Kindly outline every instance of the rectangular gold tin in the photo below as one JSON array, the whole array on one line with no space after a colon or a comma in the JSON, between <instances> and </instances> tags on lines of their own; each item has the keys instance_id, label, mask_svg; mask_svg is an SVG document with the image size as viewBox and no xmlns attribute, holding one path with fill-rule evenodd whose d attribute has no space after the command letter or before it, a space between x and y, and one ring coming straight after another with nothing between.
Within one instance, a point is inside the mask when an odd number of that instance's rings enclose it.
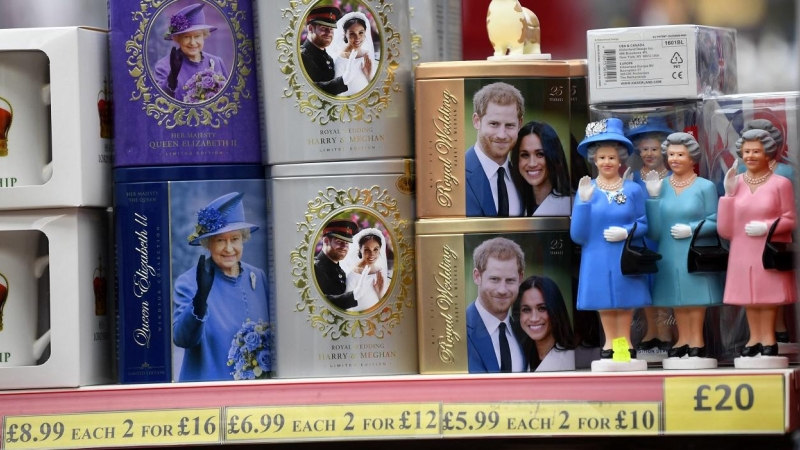
<instances>
[{"instance_id":1,"label":"rectangular gold tin","mask_svg":"<svg viewBox=\"0 0 800 450\"><path fill-rule=\"evenodd\" d=\"M465 198L467 186L465 171L465 153L475 142L475 130L472 123L472 96L481 86L500 81L512 84L520 90L526 103L523 124L531 120L545 121L556 130L565 152L569 152L570 126L569 122L570 100L570 77L581 70L581 66L569 61L461 61L422 63L416 68L415 76L417 187L417 217L421 219L469 216Z\"/></svg>"},{"instance_id":2,"label":"rectangular gold tin","mask_svg":"<svg viewBox=\"0 0 800 450\"><path fill-rule=\"evenodd\" d=\"M468 373L467 336L467 307L475 300L474 292L472 251L478 242L495 237L506 237L521 245L526 261L525 277L535 274L548 276L556 281L561 291L568 310L572 312L571 253L572 244L569 235L569 219L565 217L544 217L540 218L476 218L468 220L440 219L418 220L415 225L416 241L419 362L420 374Z\"/></svg>"}]
</instances>

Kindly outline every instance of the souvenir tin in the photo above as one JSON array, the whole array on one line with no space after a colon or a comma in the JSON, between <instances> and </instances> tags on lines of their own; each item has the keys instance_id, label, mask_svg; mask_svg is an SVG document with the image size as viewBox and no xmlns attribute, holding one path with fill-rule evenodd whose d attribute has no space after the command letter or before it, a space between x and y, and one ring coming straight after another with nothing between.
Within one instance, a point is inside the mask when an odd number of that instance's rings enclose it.
<instances>
[{"instance_id":1,"label":"souvenir tin","mask_svg":"<svg viewBox=\"0 0 800 450\"><path fill-rule=\"evenodd\" d=\"M495 297L504 299L493 303L494 307L510 311L513 329L522 324L523 329L515 329L520 348L524 352L527 335L523 328L533 325L523 318L520 324L520 304L514 304L521 286L531 275L546 278L553 289L547 290L549 299L545 299L550 321L534 323L538 327L545 324L542 339L549 333L555 336L555 328L563 330L555 340L564 351L557 351L541 361L540 371L575 370L575 343L572 321L571 243L568 218L550 217L546 218L505 218L501 219L479 218L467 220L435 219L416 221L417 270L418 328L420 355L420 374L499 372L498 359L492 349L492 344L476 304L490 288L489 271L496 270L490 266L497 258L491 254L507 254L512 265L492 272L494 276L503 278L503 286L495 289ZM521 278L516 271L519 267L518 257L524 262ZM512 371L528 371L528 366L524 364ZM487 261L482 269L478 267L482 258ZM499 310L493 308L492 315Z\"/></svg>"},{"instance_id":2,"label":"souvenir tin","mask_svg":"<svg viewBox=\"0 0 800 450\"><path fill-rule=\"evenodd\" d=\"M736 29L691 25L667 25L624 28L588 30L589 99L591 104L617 102L660 100L695 99L707 96L738 93L736 43Z\"/></svg>"},{"instance_id":3,"label":"souvenir tin","mask_svg":"<svg viewBox=\"0 0 800 450\"><path fill-rule=\"evenodd\" d=\"M461 0L409 0L411 31L412 60L414 65L424 62L445 61L459 61L463 59L462 53Z\"/></svg>"},{"instance_id":4,"label":"souvenir tin","mask_svg":"<svg viewBox=\"0 0 800 450\"><path fill-rule=\"evenodd\" d=\"M340 2L331 0L277 1L258 0L253 3L257 8L257 51L260 85L264 163L268 165L307 162L380 159L412 156L413 132L410 118L413 113L411 90L411 44L407 0L359 0ZM363 38L355 36L364 30Z\"/></svg>"},{"instance_id":5,"label":"souvenir tin","mask_svg":"<svg viewBox=\"0 0 800 450\"><path fill-rule=\"evenodd\" d=\"M523 191L532 191L532 184L542 183L526 180L524 168L510 156L519 131L533 122L547 125L552 137L545 151L556 164L545 174L551 179L563 179L569 184L570 85L571 64L565 61L500 62L496 61L421 63L415 73L417 171L419 198L416 211L419 218L435 218L477 216L498 216L498 200L477 152L476 143L490 144L498 158L510 157L505 175L509 200L509 216L523 215ZM503 109L522 110L521 127L512 116L502 131L492 131L487 113L496 103L491 99L506 96L510 99ZM541 208L536 215L570 215L569 192L564 193L567 199L554 213L552 208ZM483 95L487 106L482 116L475 112L475 99ZM553 182L553 197L556 197L556 188ZM524 104L520 109L518 97ZM561 188L568 192L568 186Z\"/></svg>"},{"instance_id":6,"label":"souvenir tin","mask_svg":"<svg viewBox=\"0 0 800 450\"><path fill-rule=\"evenodd\" d=\"M588 69L586 59L569 61L571 71L570 76L570 179L573 192L577 190L579 180L584 176L592 174L592 168L588 163L577 151L578 143L585 137L585 125L590 122L589 116L587 79Z\"/></svg>"},{"instance_id":7,"label":"souvenir tin","mask_svg":"<svg viewBox=\"0 0 800 450\"><path fill-rule=\"evenodd\" d=\"M258 117L258 92L254 61L253 16L249 0L173 0L163 1L141 0L116 0L109 2L110 50L116 156L114 167L202 164L261 163Z\"/></svg>"},{"instance_id":8,"label":"souvenir tin","mask_svg":"<svg viewBox=\"0 0 800 450\"><path fill-rule=\"evenodd\" d=\"M228 380L269 377L272 371L271 322L269 300L265 184L262 165L222 165L149 168L115 168L115 218L119 344L118 363L121 383ZM242 335L253 331L258 340L248 343L247 354L243 349ZM239 364L248 353L252 357L245 363ZM258 360L258 369L251 363Z\"/></svg>"},{"instance_id":9,"label":"souvenir tin","mask_svg":"<svg viewBox=\"0 0 800 450\"><path fill-rule=\"evenodd\" d=\"M277 369L276 376L283 378L302 377L326 377L417 373L416 306L414 286L413 195L414 184L411 159L373 161L280 165L267 168L269 211L273 226L273 261L275 298L282 299L275 303Z\"/></svg>"}]
</instances>

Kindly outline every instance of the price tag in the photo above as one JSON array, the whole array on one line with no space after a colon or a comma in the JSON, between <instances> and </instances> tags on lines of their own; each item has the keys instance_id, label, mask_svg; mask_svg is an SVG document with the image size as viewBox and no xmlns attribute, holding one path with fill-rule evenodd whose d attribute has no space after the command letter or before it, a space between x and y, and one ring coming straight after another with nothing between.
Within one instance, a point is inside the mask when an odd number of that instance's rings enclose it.
<instances>
[{"instance_id":1,"label":"price tag","mask_svg":"<svg viewBox=\"0 0 800 450\"><path fill-rule=\"evenodd\" d=\"M427 436L438 436L440 432L439 403L413 404L366 404L306 406L250 407L230 407L226 408L225 442L289 440L309 440L339 438L368 438Z\"/></svg>"},{"instance_id":2,"label":"price tag","mask_svg":"<svg viewBox=\"0 0 800 450\"><path fill-rule=\"evenodd\" d=\"M665 432L670 433L693 432L712 433L741 432L784 433L784 417L785 405L783 379L782 374L761 376L687 377L666 378L665 383Z\"/></svg>"},{"instance_id":3,"label":"price tag","mask_svg":"<svg viewBox=\"0 0 800 450\"><path fill-rule=\"evenodd\" d=\"M220 409L157 410L28 416L5 416L3 434L4 450L41 448L54 449L105 447L215 443L220 443Z\"/></svg>"},{"instance_id":4,"label":"price tag","mask_svg":"<svg viewBox=\"0 0 800 450\"><path fill-rule=\"evenodd\" d=\"M442 410L442 432L445 437L460 436L505 435L585 435L622 434L655 435L659 433L661 424L659 402L627 403L587 402L537 402L532 403L458 404L444 404Z\"/></svg>"}]
</instances>

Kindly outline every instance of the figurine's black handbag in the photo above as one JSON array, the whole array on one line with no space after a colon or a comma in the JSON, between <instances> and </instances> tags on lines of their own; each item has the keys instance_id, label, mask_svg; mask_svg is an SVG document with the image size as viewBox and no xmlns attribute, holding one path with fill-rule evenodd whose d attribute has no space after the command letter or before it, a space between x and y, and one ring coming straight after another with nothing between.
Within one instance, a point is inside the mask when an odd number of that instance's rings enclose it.
<instances>
[{"instance_id":1,"label":"figurine's black handbag","mask_svg":"<svg viewBox=\"0 0 800 450\"><path fill-rule=\"evenodd\" d=\"M716 235L717 241L716 245L710 246L703 246L695 245L695 241L705 220L703 220L697 226L693 232L688 254L688 273L718 272L723 272L727 270L729 251L722 244L718 234Z\"/></svg>"},{"instance_id":2,"label":"figurine's black handbag","mask_svg":"<svg viewBox=\"0 0 800 450\"><path fill-rule=\"evenodd\" d=\"M765 269L772 269L780 271L788 271L794 269L794 243L776 242L770 242L780 218L778 218L772 225L768 233L764 249L762 255L762 264Z\"/></svg>"},{"instance_id":3,"label":"figurine's black handbag","mask_svg":"<svg viewBox=\"0 0 800 450\"><path fill-rule=\"evenodd\" d=\"M637 226L634 221L633 227L627 237L624 246L621 257L621 271L623 275L639 275L657 273L658 269L655 262L663 258L661 254L647 248L646 245L640 246L632 245L631 241Z\"/></svg>"}]
</instances>

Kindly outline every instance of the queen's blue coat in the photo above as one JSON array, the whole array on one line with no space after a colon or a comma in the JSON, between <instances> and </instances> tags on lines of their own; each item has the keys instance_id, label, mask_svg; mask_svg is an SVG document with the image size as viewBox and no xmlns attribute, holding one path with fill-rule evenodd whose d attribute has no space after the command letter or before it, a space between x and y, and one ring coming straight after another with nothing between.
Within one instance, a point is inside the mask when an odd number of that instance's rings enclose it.
<instances>
[{"instance_id":1,"label":"queen's blue coat","mask_svg":"<svg viewBox=\"0 0 800 450\"><path fill-rule=\"evenodd\" d=\"M618 192L626 197L622 203L608 197L604 191L600 190L592 179L595 189L589 201L585 202L581 200L579 194L575 196L570 232L572 239L582 247L577 306L581 310L632 309L651 305L647 276L627 276L622 274L620 260L625 241L607 242L603 236L604 230L612 226L624 227L629 233L636 222L637 227L633 237L639 240L647 233L648 226L645 211L645 198L641 189L634 181L624 181L623 186Z\"/></svg>"},{"instance_id":2,"label":"queen's blue coat","mask_svg":"<svg viewBox=\"0 0 800 450\"><path fill-rule=\"evenodd\" d=\"M220 268L216 268L212 287L208 298L206 315L200 319L195 315L192 301L197 289L195 266L178 277L174 284L173 339L174 344L185 349L179 381L232 380L233 367L227 365L229 352L233 338L247 319L269 321L268 288L267 279L263 270L242 262L239 277L230 277L224 274ZM209 257L206 261L207 266L214 261Z\"/></svg>"}]
</instances>

